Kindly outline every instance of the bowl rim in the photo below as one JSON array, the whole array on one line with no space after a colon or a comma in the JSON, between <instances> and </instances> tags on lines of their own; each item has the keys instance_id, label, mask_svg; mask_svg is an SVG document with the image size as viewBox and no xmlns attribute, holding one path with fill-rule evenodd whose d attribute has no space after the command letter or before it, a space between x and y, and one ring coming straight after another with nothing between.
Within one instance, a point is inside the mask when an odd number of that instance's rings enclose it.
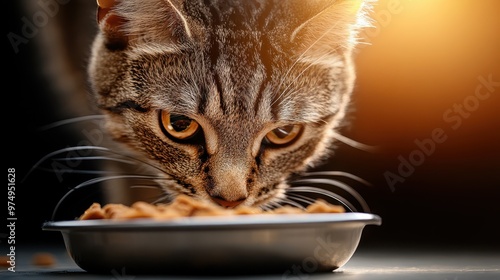
<instances>
[{"instance_id":1,"label":"bowl rim","mask_svg":"<svg viewBox=\"0 0 500 280\"><path fill-rule=\"evenodd\" d=\"M112 220L108 219L86 220L50 221L43 223L42 230L51 231L67 231L71 232L80 231L105 231L128 230L179 230L194 229L199 230L236 229L247 228L256 229L282 227L287 228L329 224L348 223L353 223L367 225L381 225L382 221L381 217L375 214L358 212L349 212L347 213L324 213L302 214L259 214L227 216L210 216L182 217L165 220L146 218L123 220Z\"/></svg>"}]
</instances>

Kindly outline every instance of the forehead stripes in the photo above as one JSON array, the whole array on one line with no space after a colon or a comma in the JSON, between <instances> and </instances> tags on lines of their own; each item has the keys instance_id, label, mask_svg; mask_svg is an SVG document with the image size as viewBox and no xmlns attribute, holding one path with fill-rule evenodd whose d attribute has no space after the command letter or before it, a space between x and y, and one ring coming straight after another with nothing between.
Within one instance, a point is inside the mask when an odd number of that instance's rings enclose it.
<instances>
[{"instance_id":1,"label":"forehead stripes","mask_svg":"<svg viewBox=\"0 0 500 280\"><path fill-rule=\"evenodd\" d=\"M202 26L208 26L212 27L206 30L206 39L202 48L203 56L207 65L207 82L213 90L206 92L210 95L217 95L217 98L200 96L198 108L200 114L204 114L210 101L217 100L218 104L210 103L211 108L216 104L224 115L232 114L251 113L255 115L259 112L259 107L264 96L263 92L271 77L273 51L269 42L270 33L266 32L269 16L274 5L272 2L246 1L224 1L216 3L206 0L202 5L190 5L186 7L188 15L201 22Z\"/></svg>"}]
</instances>

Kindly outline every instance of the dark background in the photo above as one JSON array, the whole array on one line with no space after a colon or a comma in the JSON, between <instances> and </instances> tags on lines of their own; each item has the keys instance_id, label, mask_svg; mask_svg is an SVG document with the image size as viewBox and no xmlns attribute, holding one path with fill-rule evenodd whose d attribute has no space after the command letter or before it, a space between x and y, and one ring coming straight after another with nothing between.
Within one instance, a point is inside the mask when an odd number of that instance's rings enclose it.
<instances>
[{"instance_id":1,"label":"dark background","mask_svg":"<svg viewBox=\"0 0 500 280\"><path fill-rule=\"evenodd\" d=\"M358 78L354 95L351 125L341 133L357 141L380 148L374 152L364 151L340 144L335 157L326 165L317 169L346 171L357 175L371 182L372 186L349 182L367 200L372 212L381 216L384 223L379 227L366 227L361 246L440 246L452 248L473 248L486 249L499 248L500 153L500 87L496 86L487 99L468 106L473 108L455 129L443 116L447 111L472 100L481 75L500 83L500 5L498 1L451 1L401 1L397 8L388 6L388 1L380 1L373 11L378 29L361 34L369 44L361 46L357 54ZM40 127L71 116L58 109L66 106L55 98L55 89L48 78L45 62L39 60L48 50L41 49L36 37L19 46L19 52L15 53L6 35L4 41L4 107L7 123L4 132L7 168L15 168L17 181L16 196L17 242L21 244L63 242L59 233L41 231L42 223L51 219L52 212L59 199L72 187L82 181L84 177L66 176L61 183L52 173L36 169L22 182L32 166L45 155L55 150L78 144L82 137L66 126L42 131ZM388 171L396 175L402 158L408 160L411 154L419 154L415 141L427 141L435 129L442 129L447 140L435 144L432 152L420 158L412 173L391 187L384 176ZM5 20L7 29L3 32L21 34L23 16L30 19L34 11L22 8L23 1L9 1ZM68 216L77 215L100 194L94 188L78 194L71 207L64 208ZM76 1L70 1L63 9L71 6ZM75 40L84 34L75 33Z\"/></svg>"}]
</instances>

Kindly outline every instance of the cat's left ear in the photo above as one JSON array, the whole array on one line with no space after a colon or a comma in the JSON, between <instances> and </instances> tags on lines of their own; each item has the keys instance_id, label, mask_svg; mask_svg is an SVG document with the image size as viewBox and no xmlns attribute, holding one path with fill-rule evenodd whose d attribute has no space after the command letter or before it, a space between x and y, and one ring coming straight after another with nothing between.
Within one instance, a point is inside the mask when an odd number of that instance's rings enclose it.
<instances>
[{"instance_id":1,"label":"cat's left ear","mask_svg":"<svg viewBox=\"0 0 500 280\"><path fill-rule=\"evenodd\" d=\"M100 29L107 41L108 45L125 48L130 45L144 43L150 47L154 47L156 44L164 46L181 44L191 37L191 32L184 15L178 7L182 7L182 0L157 0L139 1L117 0L97 0L98 7L97 12L97 21Z\"/></svg>"},{"instance_id":2,"label":"cat's left ear","mask_svg":"<svg viewBox=\"0 0 500 280\"><path fill-rule=\"evenodd\" d=\"M124 24L126 23L126 19L118 15L114 10L117 0L97 0L97 12L96 17L97 23L101 31L104 35L106 41L106 45L110 48L117 49L122 49L126 47L128 43L128 37L125 33L123 29Z\"/></svg>"},{"instance_id":3,"label":"cat's left ear","mask_svg":"<svg viewBox=\"0 0 500 280\"><path fill-rule=\"evenodd\" d=\"M377 0L313 0L304 2L300 1L298 2L307 3L307 7L302 7L302 14L307 13L302 23L293 30L290 37L290 42L300 46L298 51L302 54L317 56L330 52L334 49L339 52L348 51L352 49L358 42L358 33L362 28L371 26L367 15L372 5Z\"/></svg>"}]
</instances>

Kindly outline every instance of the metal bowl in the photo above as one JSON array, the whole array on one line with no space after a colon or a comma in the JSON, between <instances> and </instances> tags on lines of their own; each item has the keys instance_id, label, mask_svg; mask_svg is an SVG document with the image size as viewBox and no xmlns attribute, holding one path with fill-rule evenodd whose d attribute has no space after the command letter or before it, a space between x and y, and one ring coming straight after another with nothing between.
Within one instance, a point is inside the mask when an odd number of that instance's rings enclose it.
<instances>
[{"instance_id":1,"label":"metal bowl","mask_svg":"<svg viewBox=\"0 0 500 280\"><path fill-rule=\"evenodd\" d=\"M50 231L60 231L63 236L66 248L76 264L86 271L94 273L111 273L125 269L127 273L144 274L167 273L171 274L248 273L275 272L292 275L298 271L305 273L332 271L344 265L354 253L359 243L363 228L367 225L381 225L381 218L377 215L365 213L338 213L334 214L275 214L214 217L197 217L181 218L165 221L142 219L122 221L109 220L59 221L45 223L42 229Z\"/></svg>"}]
</instances>

